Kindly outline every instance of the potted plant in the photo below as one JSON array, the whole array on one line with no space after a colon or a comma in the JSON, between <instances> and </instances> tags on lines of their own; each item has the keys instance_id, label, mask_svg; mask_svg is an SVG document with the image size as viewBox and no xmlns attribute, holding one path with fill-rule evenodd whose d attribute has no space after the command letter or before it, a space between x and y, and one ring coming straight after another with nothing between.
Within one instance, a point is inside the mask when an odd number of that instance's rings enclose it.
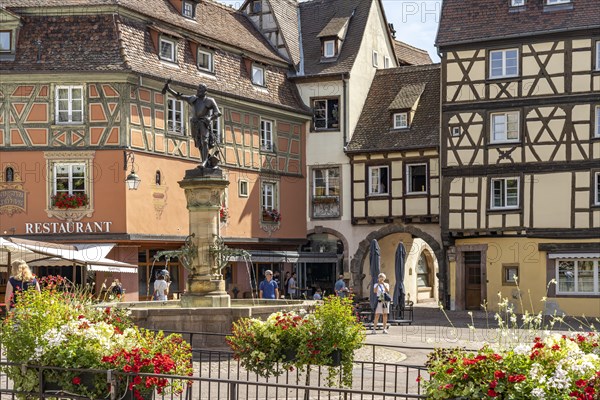
<instances>
[{"instance_id":1,"label":"potted plant","mask_svg":"<svg viewBox=\"0 0 600 400\"><path fill-rule=\"evenodd\" d=\"M263 377L278 376L285 370L291 368L306 369L308 382L311 365L328 365L328 385L333 386L339 376L343 386L351 387L354 351L362 347L365 337L364 328L352 312L352 299L329 296L322 305L317 306L314 314L299 315L293 313L273 313L264 321L253 319L241 319L233 324L232 334L225 339L234 352L234 356L246 370L254 372Z\"/></svg>"},{"instance_id":2,"label":"potted plant","mask_svg":"<svg viewBox=\"0 0 600 400\"><path fill-rule=\"evenodd\" d=\"M220 209L220 221L223 222L227 222L227 221L229 217L229 212L228 208L223 205L222 205Z\"/></svg>"},{"instance_id":3,"label":"potted plant","mask_svg":"<svg viewBox=\"0 0 600 400\"><path fill-rule=\"evenodd\" d=\"M305 330L304 345L299 350L298 354L299 364L304 365L320 365L329 366L328 377L328 384L332 387L338 377L342 386L351 387L354 352L363 346L365 338L364 326L353 312L352 299L348 297L344 298L337 296L329 296L324 299L323 304L316 307L314 318L310 320Z\"/></svg>"},{"instance_id":4,"label":"potted plant","mask_svg":"<svg viewBox=\"0 0 600 400\"><path fill-rule=\"evenodd\" d=\"M281 221L281 213L276 209L272 209L264 208L263 211L263 221L273 222L277 223Z\"/></svg>"},{"instance_id":5,"label":"potted plant","mask_svg":"<svg viewBox=\"0 0 600 400\"><path fill-rule=\"evenodd\" d=\"M293 367L296 362L297 349L302 346L303 330L311 315L302 316L293 312L283 313L279 312L271 314L266 321L256 319L243 318L233 323L232 334L226 338L226 342L234 352L234 358L239 361L246 370L254 372L259 376L268 377L281 375L285 370Z\"/></svg>"},{"instance_id":6,"label":"potted plant","mask_svg":"<svg viewBox=\"0 0 600 400\"><path fill-rule=\"evenodd\" d=\"M39 392L39 367L55 367L69 370L45 370L43 377L45 391L49 384L63 391L94 399L107 397L110 389L106 381L106 372L92 374L91 378L74 369L95 370L117 369L134 374L127 377L131 381L119 386L123 395L125 389L129 389L134 397L138 399L144 398L139 390L179 393L185 383L177 380L168 381L154 378L142 378L135 375L141 372L187 375L191 373L191 350L189 344L183 342L180 335L164 335L136 327L127 316L127 311L122 309L98 308L89 294L83 291L59 291L53 280L39 293L33 289L19 294L19 300L0 327L0 340L7 360L18 365L6 366L4 371L13 382L15 390L26 392ZM71 285L60 285L68 289ZM132 357L135 353L141 357Z\"/></svg>"},{"instance_id":7,"label":"potted plant","mask_svg":"<svg viewBox=\"0 0 600 400\"><path fill-rule=\"evenodd\" d=\"M86 193L81 192L77 192L72 194L65 192L59 192L51 197L52 201L52 207L60 209L68 209L86 207L89 203L89 201Z\"/></svg>"}]
</instances>

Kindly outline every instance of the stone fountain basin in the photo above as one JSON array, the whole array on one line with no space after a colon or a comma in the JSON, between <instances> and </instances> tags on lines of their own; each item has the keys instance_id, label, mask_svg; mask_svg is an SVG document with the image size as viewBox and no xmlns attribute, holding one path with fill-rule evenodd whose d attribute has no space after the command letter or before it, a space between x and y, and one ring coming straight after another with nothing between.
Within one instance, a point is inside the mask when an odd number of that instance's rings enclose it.
<instances>
[{"instance_id":1,"label":"stone fountain basin","mask_svg":"<svg viewBox=\"0 0 600 400\"><path fill-rule=\"evenodd\" d=\"M305 310L312 311L316 303L312 300L272 300L232 299L230 307L201 307L187 308L181 307L180 300L106 303L102 306L125 308L131 310L131 318L138 326L152 330L161 330L169 332L186 332L203 333L194 335L192 342L192 348L225 348L224 334L230 334L233 321L242 318L254 318L265 319L271 314L280 311L284 312Z\"/></svg>"}]
</instances>

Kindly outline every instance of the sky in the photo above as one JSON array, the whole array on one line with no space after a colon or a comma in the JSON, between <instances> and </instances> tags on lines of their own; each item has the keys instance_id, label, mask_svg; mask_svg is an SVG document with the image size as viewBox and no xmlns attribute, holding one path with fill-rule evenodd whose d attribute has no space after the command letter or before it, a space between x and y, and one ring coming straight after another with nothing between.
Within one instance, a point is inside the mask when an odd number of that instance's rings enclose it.
<instances>
[{"instance_id":1,"label":"sky","mask_svg":"<svg viewBox=\"0 0 600 400\"><path fill-rule=\"evenodd\" d=\"M427 51L434 62L440 62L434 45L441 8L442 0L382 0L388 22L392 23L396 31L396 39ZM230 5L237 9L245 1L241 0L217 0L218 2Z\"/></svg>"}]
</instances>

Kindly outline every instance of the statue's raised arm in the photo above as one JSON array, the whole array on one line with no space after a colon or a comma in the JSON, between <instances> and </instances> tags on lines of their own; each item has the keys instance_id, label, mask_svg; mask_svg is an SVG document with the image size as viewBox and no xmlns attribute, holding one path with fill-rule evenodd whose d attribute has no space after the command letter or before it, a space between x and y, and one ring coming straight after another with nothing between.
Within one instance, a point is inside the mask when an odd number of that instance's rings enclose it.
<instances>
[{"instance_id":1,"label":"statue's raised arm","mask_svg":"<svg viewBox=\"0 0 600 400\"><path fill-rule=\"evenodd\" d=\"M196 96L187 96L175 91L170 87L171 79L168 79L162 90L163 94L169 93L180 100L184 100L192 106L190 122L191 128L191 132L195 145L200 151L202 159L202 166L206 168L216 168L219 162L220 151L216 150L211 155L209 150L218 146L218 142L213 136L212 130L213 126L213 121L217 119L222 115L214 98L206 97L207 87L203 84L198 84Z\"/></svg>"}]
</instances>

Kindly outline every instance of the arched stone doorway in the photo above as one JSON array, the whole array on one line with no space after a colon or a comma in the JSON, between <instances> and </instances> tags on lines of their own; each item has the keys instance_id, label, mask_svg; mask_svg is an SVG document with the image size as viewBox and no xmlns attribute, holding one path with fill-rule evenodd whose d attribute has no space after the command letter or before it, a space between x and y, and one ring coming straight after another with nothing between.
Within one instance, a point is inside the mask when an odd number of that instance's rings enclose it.
<instances>
[{"instance_id":1,"label":"arched stone doorway","mask_svg":"<svg viewBox=\"0 0 600 400\"><path fill-rule=\"evenodd\" d=\"M406 292L414 303L443 300L443 288L438 278L445 267L442 246L429 234L416 227L408 225L390 224L367 235L365 239L361 241L351 262L350 269L355 285L354 290L358 292L360 296L368 296L371 279L369 272L369 249L372 239L377 239L381 250L381 272L386 274L392 288L395 283L395 270L394 266L395 252L398 245L401 241L406 249L405 273L404 280Z\"/></svg>"}]
</instances>

